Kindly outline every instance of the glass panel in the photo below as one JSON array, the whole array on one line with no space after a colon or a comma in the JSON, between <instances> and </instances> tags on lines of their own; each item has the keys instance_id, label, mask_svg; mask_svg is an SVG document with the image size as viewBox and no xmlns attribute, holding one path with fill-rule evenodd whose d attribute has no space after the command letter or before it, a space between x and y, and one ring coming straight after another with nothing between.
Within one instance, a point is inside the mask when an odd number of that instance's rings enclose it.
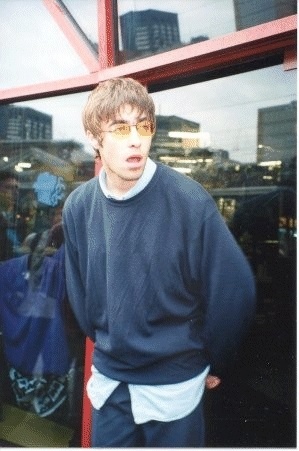
<instances>
[{"instance_id":1,"label":"glass panel","mask_svg":"<svg viewBox=\"0 0 299 451\"><path fill-rule=\"evenodd\" d=\"M120 63L183 46L206 40L259 24L277 19L296 13L296 0L261 0L252 2L244 0L169 0L162 2L158 0L118 0L119 28L119 59Z\"/></svg>"},{"instance_id":2,"label":"glass panel","mask_svg":"<svg viewBox=\"0 0 299 451\"><path fill-rule=\"evenodd\" d=\"M235 386L216 410L217 420L232 419L234 433L225 435L227 446L294 446L292 423L294 419L295 381L295 253L296 225L295 206L296 156L296 71L284 72L279 66L152 94L157 110L157 133L153 141L151 158L169 165L202 183L213 196L224 218L249 258L256 275L258 291L258 306L255 324L235 377L242 383L237 404L230 404ZM47 281L45 287L53 289L62 274L46 270L59 267L61 255L61 209L68 194L79 183L92 177L94 172L94 155L85 137L80 115L87 98L87 93L2 106L0 113L0 176L11 170L14 176L3 181L0 190L1 219L0 226L1 257L0 274L0 399L1 412L0 438L21 446L63 447L80 445L81 407L83 388L83 350L85 341L68 307L67 301L58 291L39 295L40 280ZM244 434L234 426L243 414L239 409L246 401L247 426L254 425L255 430ZM37 332L54 332L49 325L56 326L52 350L45 354L46 345L45 336L36 336ZM59 367L62 374L56 374L59 357L68 365ZM215 434L209 442L217 448L219 435ZM256 429L259 425L264 432L257 437ZM45 304L34 303L38 296ZM46 311L39 310L37 306L44 306Z\"/></svg>"},{"instance_id":3,"label":"glass panel","mask_svg":"<svg viewBox=\"0 0 299 451\"><path fill-rule=\"evenodd\" d=\"M296 211L296 71L284 72L278 66L152 94L157 108L157 132L152 145L152 158L200 182L212 195L227 224L243 249L249 260L256 276L258 298L255 324L245 345L232 381L226 381L226 389L215 395L211 430L214 432L208 438L211 447L226 446L232 447L255 446L295 446L296 368L295 362L296 304L296 242L297 234ZM246 431L240 425L240 419L245 414L247 419Z\"/></svg>"},{"instance_id":4,"label":"glass panel","mask_svg":"<svg viewBox=\"0 0 299 451\"><path fill-rule=\"evenodd\" d=\"M82 0L62 0L64 4L85 35L95 47L97 50L98 40L98 32L97 9L97 0L88 0L90 1Z\"/></svg>"},{"instance_id":5,"label":"glass panel","mask_svg":"<svg viewBox=\"0 0 299 451\"><path fill-rule=\"evenodd\" d=\"M1 13L0 17L1 39L0 62L1 60L0 89L9 88L22 85L46 82L66 78L85 75L88 70L55 21L42 0L1 0ZM97 42L96 0L85 2L74 0L72 4L76 19L80 16L79 26L85 30L87 36L93 43ZM34 30L34 33L29 33L28 30Z\"/></svg>"},{"instance_id":6,"label":"glass panel","mask_svg":"<svg viewBox=\"0 0 299 451\"><path fill-rule=\"evenodd\" d=\"M85 338L80 331L69 306L65 292L63 250L63 233L61 223L61 213L64 201L68 194L77 184L94 176L94 156L85 150L83 128L81 124L82 94L64 97L0 106L0 336L0 440L17 446L34 447L53 447L80 446L80 436L82 416L83 372Z\"/></svg>"}]
</instances>

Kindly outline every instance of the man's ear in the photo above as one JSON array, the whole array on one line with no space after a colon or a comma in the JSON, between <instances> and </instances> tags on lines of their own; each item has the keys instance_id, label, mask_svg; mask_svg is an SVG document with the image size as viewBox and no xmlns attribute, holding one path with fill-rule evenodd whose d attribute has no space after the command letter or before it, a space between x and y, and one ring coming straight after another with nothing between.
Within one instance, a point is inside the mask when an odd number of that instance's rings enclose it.
<instances>
[{"instance_id":1,"label":"man's ear","mask_svg":"<svg viewBox=\"0 0 299 451\"><path fill-rule=\"evenodd\" d=\"M89 141L93 148L99 150L99 143L97 138L95 138L93 134L88 130L87 129L86 135Z\"/></svg>"}]
</instances>

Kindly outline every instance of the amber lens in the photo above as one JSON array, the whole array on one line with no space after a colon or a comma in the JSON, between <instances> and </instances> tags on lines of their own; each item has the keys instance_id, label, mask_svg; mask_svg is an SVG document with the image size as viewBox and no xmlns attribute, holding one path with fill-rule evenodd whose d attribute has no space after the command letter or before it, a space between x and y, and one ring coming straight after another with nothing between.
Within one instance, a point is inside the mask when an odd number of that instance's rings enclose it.
<instances>
[{"instance_id":1,"label":"amber lens","mask_svg":"<svg viewBox=\"0 0 299 451\"><path fill-rule=\"evenodd\" d=\"M154 124L153 122L148 120L144 120L136 124L136 127L139 134L143 136L152 136L154 133Z\"/></svg>"},{"instance_id":2,"label":"amber lens","mask_svg":"<svg viewBox=\"0 0 299 451\"><path fill-rule=\"evenodd\" d=\"M112 133L119 137L125 137L129 135L130 133L130 126L126 124L122 124L118 126L114 129Z\"/></svg>"}]
</instances>

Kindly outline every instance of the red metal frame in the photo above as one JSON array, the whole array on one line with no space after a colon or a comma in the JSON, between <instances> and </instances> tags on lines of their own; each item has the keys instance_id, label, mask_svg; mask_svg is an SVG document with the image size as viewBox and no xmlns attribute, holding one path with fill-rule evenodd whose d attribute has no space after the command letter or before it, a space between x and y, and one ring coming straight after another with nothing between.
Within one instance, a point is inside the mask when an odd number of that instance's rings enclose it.
<instances>
[{"instance_id":1,"label":"red metal frame","mask_svg":"<svg viewBox=\"0 0 299 451\"><path fill-rule=\"evenodd\" d=\"M98 31L99 53L99 57L100 71L115 64L115 53L116 49L115 40L117 29L114 24L113 0L98 0Z\"/></svg>"},{"instance_id":2,"label":"red metal frame","mask_svg":"<svg viewBox=\"0 0 299 451\"><path fill-rule=\"evenodd\" d=\"M81 439L81 445L83 448L87 448L91 447L91 404L86 394L86 386L87 382L91 375L92 356L94 347L93 342L89 339L87 339L85 349L85 362L84 375L83 394L82 415L82 419L81 426L82 424Z\"/></svg>"},{"instance_id":3,"label":"red metal frame","mask_svg":"<svg viewBox=\"0 0 299 451\"><path fill-rule=\"evenodd\" d=\"M290 48L285 50L284 57L284 62L283 67L284 65L284 70L292 70L297 68L297 48L295 47L290 47Z\"/></svg>"},{"instance_id":4,"label":"red metal frame","mask_svg":"<svg viewBox=\"0 0 299 451\"><path fill-rule=\"evenodd\" d=\"M112 0L97 0L98 18L99 57L97 58L78 27L62 7L62 0L43 0L44 4L88 69L89 73L83 76L25 86L20 86L8 89L0 90L0 103L8 103L86 91L92 89L99 81L118 76L131 76L148 85L165 83L178 77L191 76L197 74L202 74L215 70L221 70L262 57L277 55L283 56L284 70L296 69L296 55L297 15L290 16L223 36L173 50L116 66L115 39L117 28L114 15ZM88 398L84 394L83 401L82 436L82 447L90 447L91 415L91 407ZM90 375L91 359L94 344L87 338L86 345L84 389ZM101 163L97 160L94 173L98 173Z\"/></svg>"},{"instance_id":5,"label":"red metal frame","mask_svg":"<svg viewBox=\"0 0 299 451\"><path fill-rule=\"evenodd\" d=\"M93 343L88 337L86 341L85 354L84 382L83 387L84 391L83 396L82 415L82 419L81 446L87 448L91 447L91 404L88 397L86 395L86 385L91 375L92 356L94 347ZM101 167L101 160L97 158L95 161L95 174L97 175Z\"/></svg>"},{"instance_id":6,"label":"red metal frame","mask_svg":"<svg viewBox=\"0 0 299 451\"><path fill-rule=\"evenodd\" d=\"M110 31L109 27L111 23L111 8L107 10L109 16L104 19L101 11L105 10L103 3L109 3L109 0L98 0L99 10L99 28L101 32L102 46L110 52L101 62L103 68L87 75L58 81L0 90L0 103L7 103L85 91L89 90L96 85L99 81L113 77L124 76L131 76L148 85L156 83L163 83L180 76L188 76L213 70L218 70L264 56L278 54L284 55L284 52L296 51L297 21L297 15L287 17L199 43L190 45L146 58L111 67L107 67L113 60L111 40L107 37Z\"/></svg>"}]
</instances>

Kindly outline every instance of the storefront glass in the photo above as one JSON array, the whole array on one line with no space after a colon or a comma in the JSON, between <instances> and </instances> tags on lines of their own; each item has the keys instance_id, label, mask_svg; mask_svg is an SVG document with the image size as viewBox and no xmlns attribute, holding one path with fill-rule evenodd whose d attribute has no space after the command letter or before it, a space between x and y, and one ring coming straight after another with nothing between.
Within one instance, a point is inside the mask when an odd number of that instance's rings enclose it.
<instances>
[{"instance_id":1,"label":"storefront glass","mask_svg":"<svg viewBox=\"0 0 299 451\"><path fill-rule=\"evenodd\" d=\"M89 74L89 68L79 55L77 50L71 43L70 35L76 35L77 39L82 39L89 50L91 59L93 54L96 65L97 59L97 4L96 0L76 0L56 2L45 2L41 0L1 0L0 4L1 10L0 20L1 36L1 47L0 51L1 63L0 89L12 88L37 83L42 83ZM69 25L70 34L66 35L59 24L60 15L53 16L52 11L60 11L64 22Z\"/></svg>"},{"instance_id":2,"label":"storefront glass","mask_svg":"<svg viewBox=\"0 0 299 451\"><path fill-rule=\"evenodd\" d=\"M1 66L0 89L9 88L83 76L98 69L99 49L97 10L97 0L61 0L54 2L46 2L42 0L1 0ZM116 29L112 39L115 50L115 64L120 64L195 43L202 42L240 30L295 14L297 10L297 2L293 0L264 0L257 2L246 2L242 0L167 0L162 3L158 0L113 0L110 5L115 14ZM85 46L85 57L80 56L79 45ZM34 29L33 33L27 32Z\"/></svg>"},{"instance_id":3,"label":"storefront glass","mask_svg":"<svg viewBox=\"0 0 299 451\"><path fill-rule=\"evenodd\" d=\"M296 122L297 112L296 89L296 71L284 72L280 66L268 68L153 94L157 109L157 132L152 144L152 156L155 160L168 165L203 184L213 197L227 224L233 232L251 261L261 285L258 313L259 321L266 325L281 319L281 311L295 299L294 285L289 285L287 281L295 271L294 261L297 232L296 225Z\"/></svg>"},{"instance_id":4,"label":"storefront glass","mask_svg":"<svg viewBox=\"0 0 299 451\"><path fill-rule=\"evenodd\" d=\"M83 385L84 347L85 341L71 313L63 285L63 235L61 225L61 212L65 199L74 188L94 175L94 154L84 135L80 114L87 98L87 93L0 106L2 134L0 143L1 261L0 265L1 403L0 439L23 446L80 446ZM153 93L157 116L157 133L153 140L151 156L155 161L168 165L203 184L213 197L227 224L235 235L251 263L257 278L258 290L258 305L255 329L256 337L262 332L265 341L269 339L267 356L248 350L251 361L250 369L246 368L246 377L261 393L266 390L265 378L274 376L279 378L294 371L295 289L296 192L296 71L283 72L281 65L210 81ZM270 396L283 398L286 408L292 411L294 400L294 386L285 383L283 392L276 392L273 383ZM269 372L261 378L259 364L267 359ZM271 350L281 350L281 360L273 362ZM273 328L277 328L277 342L273 342Z\"/></svg>"},{"instance_id":5,"label":"storefront glass","mask_svg":"<svg viewBox=\"0 0 299 451\"><path fill-rule=\"evenodd\" d=\"M94 174L94 156L85 150L83 130L80 123L80 114L82 95L76 95L19 104L0 106L2 138L0 142L0 239L1 243L0 258L0 373L0 440L26 447L36 446L49 447L80 446L81 434L85 339L74 318L66 295L64 273L64 239L61 219L62 207L67 196L78 184L91 178Z\"/></svg>"},{"instance_id":6,"label":"storefront glass","mask_svg":"<svg viewBox=\"0 0 299 451\"><path fill-rule=\"evenodd\" d=\"M119 63L140 58L174 49L180 47L200 42L274 20L296 13L296 0L262 0L255 2L240 0L187 0L183 1L175 0L169 0L162 2L158 0L118 0L119 30Z\"/></svg>"},{"instance_id":7,"label":"storefront glass","mask_svg":"<svg viewBox=\"0 0 299 451\"><path fill-rule=\"evenodd\" d=\"M197 84L164 91L153 94L157 110L157 132L152 145L152 158L200 182L213 197L228 226L231 230L248 258L256 276L257 294L257 306L255 322L242 351L237 365L226 384L226 391L218 395L217 402L212 409L213 414L207 440L215 447L224 445L234 447L261 446L295 446L296 405L296 248L297 234L296 211L296 154L297 130L296 71L283 71L281 65L250 72ZM244 428L239 427L244 414L245 418Z\"/></svg>"}]
</instances>

